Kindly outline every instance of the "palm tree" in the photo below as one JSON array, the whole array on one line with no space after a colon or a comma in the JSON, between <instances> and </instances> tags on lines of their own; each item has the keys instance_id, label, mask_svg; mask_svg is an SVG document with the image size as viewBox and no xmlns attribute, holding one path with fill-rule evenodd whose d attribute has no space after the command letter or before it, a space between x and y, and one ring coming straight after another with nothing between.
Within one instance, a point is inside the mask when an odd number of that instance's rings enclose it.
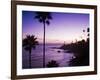
<instances>
[{"instance_id":1,"label":"palm tree","mask_svg":"<svg viewBox=\"0 0 100 80\"><path fill-rule=\"evenodd\" d=\"M43 37L43 67L45 67L45 27L46 23L48 26L50 23L50 21L48 20L52 19L51 14L50 12L36 12L36 14L35 18L38 19L39 22L42 23L43 23L44 30Z\"/></svg>"},{"instance_id":2,"label":"palm tree","mask_svg":"<svg viewBox=\"0 0 100 80\"><path fill-rule=\"evenodd\" d=\"M82 31L85 32L85 30Z\"/></svg>"},{"instance_id":3,"label":"palm tree","mask_svg":"<svg viewBox=\"0 0 100 80\"><path fill-rule=\"evenodd\" d=\"M88 27L87 30L88 35L87 33L88 39L89 37L89 33L90 31Z\"/></svg>"},{"instance_id":4,"label":"palm tree","mask_svg":"<svg viewBox=\"0 0 100 80\"><path fill-rule=\"evenodd\" d=\"M83 30L83 38L85 36L85 32L87 31Z\"/></svg>"},{"instance_id":5,"label":"palm tree","mask_svg":"<svg viewBox=\"0 0 100 80\"><path fill-rule=\"evenodd\" d=\"M31 55L32 49L35 49L36 47L37 44L38 46L38 41L36 41L37 39L34 35L30 36L31 35L27 35L25 39L23 39L23 46L26 51L29 51L29 68L31 68Z\"/></svg>"}]
</instances>

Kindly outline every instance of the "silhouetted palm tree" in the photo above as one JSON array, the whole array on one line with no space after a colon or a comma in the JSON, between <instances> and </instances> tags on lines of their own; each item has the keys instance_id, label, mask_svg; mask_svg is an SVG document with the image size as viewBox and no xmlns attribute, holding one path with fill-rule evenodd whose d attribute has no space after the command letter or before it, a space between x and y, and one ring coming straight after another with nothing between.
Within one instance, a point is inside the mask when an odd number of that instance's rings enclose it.
<instances>
[{"instance_id":1,"label":"silhouetted palm tree","mask_svg":"<svg viewBox=\"0 0 100 80\"><path fill-rule=\"evenodd\" d=\"M89 29L89 28L87 28L87 32L91 31Z\"/></svg>"},{"instance_id":2,"label":"silhouetted palm tree","mask_svg":"<svg viewBox=\"0 0 100 80\"><path fill-rule=\"evenodd\" d=\"M50 12L36 12L36 14L35 18L38 19L39 22L42 23L43 23L44 30L43 39L43 67L45 67L45 27L46 23L48 26L50 23L50 21L48 20L52 19L51 14Z\"/></svg>"},{"instance_id":3,"label":"silhouetted palm tree","mask_svg":"<svg viewBox=\"0 0 100 80\"><path fill-rule=\"evenodd\" d=\"M82 31L85 32L85 30Z\"/></svg>"},{"instance_id":4,"label":"silhouetted palm tree","mask_svg":"<svg viewBox=\"0 0 100 80\"><path fill-rule=\"evenodd\" d=\"M31 68L31 53L32 49L35 49L36 47L37 44L38 46L38 41L36 41L37 39L34 35L30 36L31 35L27 35L25 39L23 39L23 46L26 51L29 51L29 68Z\"/></svg>"},{"instance_id":5,"label":"silhouetted palm tree","mask_svg":"<svg viewBox=\"0 0 100 80\"><path fill-rule=\"evenodd\" d=\"M87 30L88 35L87 33L88 39L89 37L89 33L90 31L88 27Z\"/></svg>"},{"instance_id":6,"label":"silhouetted palm tree","mask_svg":"<svg viewBox=\"0 0 100 80\"><path fill-rule=\"evenodd\" d=\"M83 38L85 35L85 30L83 28Z\"/></svg>"}]
</instances>

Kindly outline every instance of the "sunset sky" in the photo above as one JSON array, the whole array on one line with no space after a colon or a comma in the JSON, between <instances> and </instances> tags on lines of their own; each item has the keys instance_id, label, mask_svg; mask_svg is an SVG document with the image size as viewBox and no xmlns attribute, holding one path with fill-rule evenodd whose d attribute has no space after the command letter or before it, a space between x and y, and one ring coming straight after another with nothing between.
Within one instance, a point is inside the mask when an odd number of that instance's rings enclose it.
<instances>
[{"instance_id":1,"label":"sunset sky","mask_svg":"<svg viewBox=\"0 0 100 80\"><path fill-rule=\"evenodd\" d=\"M83 29L87 30L86 29L89 27L89 14L71 13L60 13L52 12L51 14L53 19L51 20L50 21L50 25L46 25L46 43L69 43L76 40L77 38L77 40L81 40L82 38L85 39L86 37L86 33L83 33ZM37 39L41 44L43 41L43 23L38 22L38 20L34 18L36 14L35 13L34 11L22 11L22 22L23 38L25 38L27 34L28 35L32 35L32 34L36 36L39 39Z\"/></svg>"}]
</instances>

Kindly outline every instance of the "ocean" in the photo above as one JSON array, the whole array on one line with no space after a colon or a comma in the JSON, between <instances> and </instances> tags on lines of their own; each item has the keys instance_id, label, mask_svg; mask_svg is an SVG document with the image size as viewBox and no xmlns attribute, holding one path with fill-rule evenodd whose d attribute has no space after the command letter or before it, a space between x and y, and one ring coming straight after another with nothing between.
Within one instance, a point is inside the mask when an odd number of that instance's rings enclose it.
<instances>
[{"instance_id":1,"label":"ocean","mask_svg":"<svg viewBox=\"0 0 100 80\"><path fill-rule=\"evenodd\" d=\"M61 46L61 44L46 44L45 49L45 62L46 64L44 65L47 65L49 61L50 63L51 60L55 60L59 65L59 67L68 67L69 66L69 62L74 56L74 54L72 53L68 53L63 50L64 49L59 49L57 48ZM40 44L36 46L36 49L32 49L31 58L31 64L32 68L43 68L43 46L44 45ZM22 53L22 68L25 69L29 68L29 52L27 51L23 48Z\"/></svg>"}]
</instances>

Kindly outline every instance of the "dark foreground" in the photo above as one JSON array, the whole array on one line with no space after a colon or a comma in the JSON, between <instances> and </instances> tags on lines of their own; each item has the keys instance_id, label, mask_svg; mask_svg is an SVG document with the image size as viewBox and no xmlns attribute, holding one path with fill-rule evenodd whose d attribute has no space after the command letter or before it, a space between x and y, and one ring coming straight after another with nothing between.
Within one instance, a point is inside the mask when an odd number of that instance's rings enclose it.
<instances>
[{"instance_id":1,"label":"dark foreground","mask_svg":"<svg viewBox=\"0 0 100 80\"><path fill-rule=\"evenodd\" d=\"M59 48L66 50L64 51L69 50L66 52L73 52L75 56L76 57L71 59L73 60L70 60L70 64L68 65L73 66L88 66L89 64L89 37L86 41L84 40L79 41L74 43L68 44L67 45L65 44Z\"/></svg>"}]
</instances>

